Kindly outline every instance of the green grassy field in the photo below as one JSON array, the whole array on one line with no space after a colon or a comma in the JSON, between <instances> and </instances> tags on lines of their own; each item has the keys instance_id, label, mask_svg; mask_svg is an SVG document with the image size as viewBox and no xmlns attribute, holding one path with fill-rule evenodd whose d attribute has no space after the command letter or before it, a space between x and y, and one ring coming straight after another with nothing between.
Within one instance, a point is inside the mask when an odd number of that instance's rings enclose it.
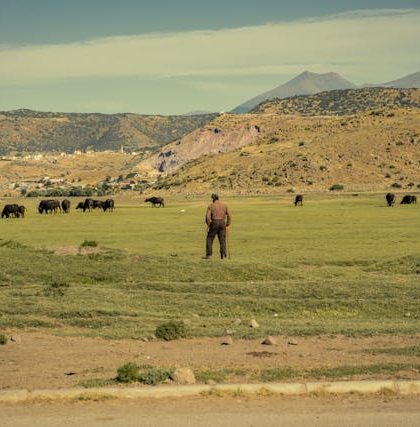
<instances>
[{"instance_id":1,"label":"green grassy field","mask_svg":"<svg viewBox=\"0 0 420 427\"><path fill-rule=\"evenodd\" d=\"M291 197L228 198L234 221L229 236L232 260L219 261L217 241L214 260L202 260L205 235L204 214L208 201L204 199L170 200L166 209L153 209L139 200L116 200L116 212L108 214L102 212L84 213L73 210L70 215L40 215L36 213L36 200L19 200L29 208L25 219L0 219L0 328L48 328L62 334L73 334L121 338L139 338L153 332L156 326L167 319L186 319L191 336L225 335L226 328L235 330L234 335L240 337L261 336L265 334L338 334L414 333L420 330L420 210L415 206L385 207L384 195L308 195L302 209L291 205ZM85 240L97 241L99 246L86 253L78 249ZM261 325L259 329L248 329L246 321L255 317ZM245 321L239 326L230 326L237 317Z\"/></svg>"}]
</instances>

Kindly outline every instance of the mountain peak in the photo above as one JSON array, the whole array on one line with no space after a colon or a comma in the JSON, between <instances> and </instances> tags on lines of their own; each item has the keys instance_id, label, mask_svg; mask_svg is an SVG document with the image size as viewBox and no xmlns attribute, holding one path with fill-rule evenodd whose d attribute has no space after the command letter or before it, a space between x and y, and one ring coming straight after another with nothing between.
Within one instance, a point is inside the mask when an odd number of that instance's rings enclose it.
<instances>
[{"instance_id":1,"label":"mountain peak","mask_svg":"<svg viewBox=\"0 0 420 427\"><path fill-rule=\"evenodd\" d=\"M354 84L346 80L338 74L334 72L330 72L322 74L306 70L284 84L247 101L234 109L233 112L238 113L246 113L262 102L273 99L278 98L280 99L300 95L312 95L320 92L332 90L348 89L357 88Z\"/></svg>"}]
</instances>

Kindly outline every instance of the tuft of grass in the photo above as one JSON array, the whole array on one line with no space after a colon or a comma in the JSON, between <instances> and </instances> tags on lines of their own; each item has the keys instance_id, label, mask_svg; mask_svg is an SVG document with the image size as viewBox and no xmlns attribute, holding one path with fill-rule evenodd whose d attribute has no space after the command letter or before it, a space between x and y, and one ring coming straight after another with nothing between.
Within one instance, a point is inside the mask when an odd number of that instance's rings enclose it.
<instances>
[{"instance_id":1,"label":"tuft of grass","mask_svg":"<svg viewBox=\"0 0 420 427\"><path fill-rule=\"evenodd\" d=\"M281 381L295 377L299 375L299 372L294 369L290 367L283 367L281 368L274 368L262 370L259 374L259 379L264 382L272 382Z\"/></svg>"},{"instance_id":2,"label":"tuft of grass","mask_svg":"<svg viewBox=\"0 0 420 427\"><path fill-rule=\"evenodd\" d=\"M43 291L43 295L48 297L52 296L53 297L63 297L65 294L70 285L66 282L53 279L45 285Z\"/></svg>"},{"instance_id":3,"label":"tuft of grass","mask_svg":"<svg viewBox=\"0 0 420 427\"><path fill-rule=\"evenodd\" d=\"M0 334L0 345L4 345L7 344L8 339L7 339L6 335L2 334Z\"/></svg>"},{"instance_id":4,"label":"tuft of grass","mask_svg":"<svg viewBox=\"0 0 420 427\"><path fill-rule=\"evenodd\" d=\"M155 331L155 336L160 339L167 341L174 340L186 337L187 333L186 327L183 321L171 321L170 322L164 323L158 326Z\"/></svg>"},{"instance_id":5,"label":"tuft of grass","mask_svg":"<svg viewBox=\"0 0 420 427\"><path fill-rule=\"evenodd\" d=\"M306 372L306 376L319 379L322 378L328 378L351 377L358 375L392 374L407 370L408 371L418 371L420 368L420 364L402 364L391 363L387 364L380 364L349 366L342 366L331 368L315 368Z\"/></svg>"},{"instance_id":6,"label":"tuft of grass","mask_svg":"<svg viewBox=\"0 0 420 427\"><path fill-rule=\"evenodd\" d=\"M336 184L338 183L331 185L329 188L330 191L339 191L344 189L344 186L341 184Z\"/></svg>"},{"instance_id":7,"label":"tuft of grass","mask_svg":"<svg viewBox=\"0 0 420 427\"><path fill-rule=\"evenodd\" d=\"M78 386L86 388L93 388L102 387L115 384L117 380L113 379L108 379L92 378L94 379L90 379L79 381Z\"/></svg>"},{"instance_id":8,"label":"tuft of grass","mask_svg":"<svg viewBox=\"0 0 420 427\"><path fill-rule=\"evenodd\" d=\"M115 399L117 398L113 396L108 394L95 393L95 394L86 393L82 393L73 399L74 401L85 402L92 402L90 401L97 402L106 401L108 400Z\"/></svg>"},{"instance_id":9,"label":"tuft of grass","mask_svg":"<svg viewBox=\"0 0 420 427\"><path fill-rule=\"evenodd\" d=\"M84 240L81 244L80 246L83 247L96 247L98 246L98 242L94 240Z\"/></svg>"},{"instance_id":10,"label":"tuft of grass","mask_svg":"<svg viewBox=\"0 0 420 427\"><path fill-rule=\"evenodd\" d=\"M407 356L420 357L420 345L414 345L412 346L403 347L389 348L377 348L367 349L363 350L364 353L375 354L385 354L401 356Z\"/></svg>"}]
</instances>

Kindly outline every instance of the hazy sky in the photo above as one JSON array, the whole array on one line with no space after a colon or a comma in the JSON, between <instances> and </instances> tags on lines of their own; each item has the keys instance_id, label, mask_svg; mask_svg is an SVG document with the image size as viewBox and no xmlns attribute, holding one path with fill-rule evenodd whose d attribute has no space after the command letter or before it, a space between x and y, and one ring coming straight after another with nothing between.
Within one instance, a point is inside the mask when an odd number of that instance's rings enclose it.
<instances>
[{"instance_id":1,"label":"hazy sky","mask_svg":"<svg viewBox=\"0 0 420 427\"><path fill-rule=\"evenodd\" d=\"M24 108L52 111L78 111L158 113L167 114L201 110L217 111L230 109L249 98L285 82L304 70L319 72L335 71L356 83L388 81L420 70L420 0L289 1L273 0L194 0L146 0L0 0L0 110Z\"/></svg>"}]
</instances>

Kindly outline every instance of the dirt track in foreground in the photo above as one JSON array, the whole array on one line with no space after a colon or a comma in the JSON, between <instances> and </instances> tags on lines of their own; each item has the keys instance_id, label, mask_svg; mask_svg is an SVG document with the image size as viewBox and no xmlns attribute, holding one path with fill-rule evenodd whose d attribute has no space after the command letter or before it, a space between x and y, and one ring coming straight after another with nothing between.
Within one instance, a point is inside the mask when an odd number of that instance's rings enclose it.
<instances>
[{"instance_id":1,"label":"dirt track in foreground","mask_svg":"<svg viewBox=\"0 0 420 427\"><path fill-rule=\"evenodd\" d=\"M218 398L150 399L131 401L80 402L76 403L58 404L43 403L26 405L0 405L2 416L2 427L30 427L73 426L112 426L116 427L139 426L230 426L276 426L285 425L293 427L302 426L360 426L371 427L376 426L385 427L398 426L411 427L418 426L420 421L419 398L413 396L401 398L394 396L348 396L325 398L293 397L286 398L276 397L259 399L237 398Z\"/></svg>"},{"instance_id":2,"label":"dirt track in foreground","mask_svg":"<svg viewBox=\"0 0 420 427\"><path fill-rule=\"evenodd\" d=\"M18 338L16 342L9 341L6 346L0 346L0 390L25 388L30 389L63 388L76 386L82 381L90 379L110 379L115 377L117 368L126 362L133 361L140 365L189 367L196 370L218 370L226 368L241 369L249 371L271 368L291 367L301 371L316 368L330 368L348 365L367 365L383 363L403 363L420 364L420 356L407 356L372 353L362 351L370 349L404 347L416 345L420 343L420 334L405 336L384 335L375 337L353 338L340 336L332 337L276 337L277 345L273 346L262 345L260 340L234 340L233 345L221 345L222 338L187 339L169 342L156 341L146 342L130 340L113 341L96 338L70 337L57 336L40 332L8 332ZM408 371L398 373L398 378L411 379L420 379L420 372ZM375 379L392 378L392 375L376 374ZM246 377L236 377L235 381L250 382ZM353 377L353 379L372 378L371 375ZM291 341L298 345L287 344Z\"/></svg>"}]
</instances>

